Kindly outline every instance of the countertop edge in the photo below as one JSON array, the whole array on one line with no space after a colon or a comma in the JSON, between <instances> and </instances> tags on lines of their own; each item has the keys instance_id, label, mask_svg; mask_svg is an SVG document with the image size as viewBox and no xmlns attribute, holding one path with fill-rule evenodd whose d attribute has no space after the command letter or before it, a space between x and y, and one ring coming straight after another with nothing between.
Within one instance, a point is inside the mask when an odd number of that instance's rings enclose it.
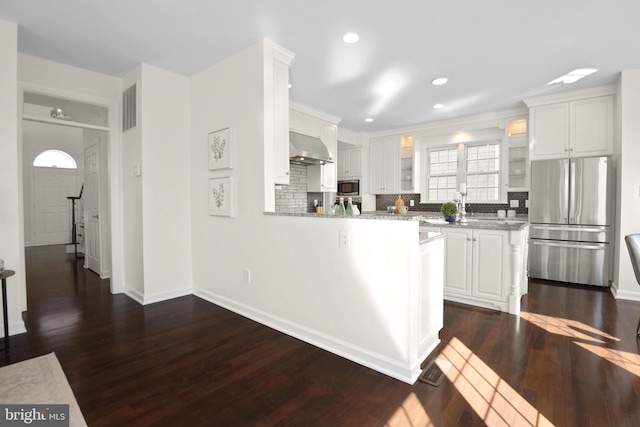
<instances>
[{"instance_id":1,"label":"countertop edge","mask_svg":"<svg viewBox=\"0 0 640 427\"><path fill-rule=\"evenodd\" d=\"M379 214L364 213L359 215L354 215L350 216L312 213L277 212L264 212L264 215L271 216L307 217L312 218L324 218L347 219L383 220L419 221L422 219L422 215L413 214L401 215Z\"/></svg>"}]
</instances>

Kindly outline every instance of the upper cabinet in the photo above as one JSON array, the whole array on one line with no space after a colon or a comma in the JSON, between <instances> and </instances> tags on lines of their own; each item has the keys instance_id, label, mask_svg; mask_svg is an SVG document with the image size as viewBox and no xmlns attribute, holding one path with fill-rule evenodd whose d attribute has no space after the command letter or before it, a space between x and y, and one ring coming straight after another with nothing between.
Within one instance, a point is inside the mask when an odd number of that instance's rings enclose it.
<instances>
[{"instance_id":1,"label":"upper cabinet","mask_svg":"<svg viewBox=\"0 0 640 427\"><path fill-rule=\"evenodd\" d=\"M404 193L413 193L417 192L415 189L415 159L414 140L412 136L401 136L400 141L400 191Z\"/></svg>"},{"instance_id":2,"label":"upper cabinet","mask_svg":"<svg viewBox=\"0 0 640 427\"><path fill-rule=\"evenodd\" d=\"M362 174L362 157L363 149L360 147L356 148L352 148L340 150L338 152L338 179L347 178L360 177Z\"/></svg>"},{"instance_id":3,"label":"upper cabinet","mask_svg":"<svg viewBox=\"0 0 640 427\"><path fill-rule=\"evenodd\" d=\"M574 95L577 98L560 102L553 102L551 97L525 101L530 107L530 160L607 155L613 154L614 146L614 99L612 94L607 94L600 96L584 96L592 93L581 92L573 94L564 94L563 99Z\"/></svg>"},{"instance_id":4,"label":"upper cabinet","mask_svg":"<svg viewBox=\"0 0 640 427\"><path fill-rule=\"evenodd\" d=\"M384 136L370 139L370 192L373 194L394 194L400 192L400 136Z\"/></svg>"},{"instance_id":5,"label":"upper cabinet","mask_svg":"<svg viewBox=\"0 0 640 427\"><path fill-rule=\"evenodd\" d=\"M508 162L508 191L528 191L527 166L528 149L527 126L527 117L517 117L519 118L508 119L506 124L507 134Z\"/></svg>"},{"instance_id":6,"label":"upper cabinet","mask_svg":"<svg viewBox=\"0 0 640 427\"><path fill-rule=\"evenodd\" d=\"M273 60L272 64L273 76L273 109L272 107L273 114L272 121L267 117L265 124L265 130L273 129L273 154L274 158L273 169L274 184L289 184L290 165L289 164L289 65L294 57L293 53L271 42L265 44L265 49L271 52Z\"/></svg>"},{"instance_id":7,"label":"upper cabinet","mask_svg":"<svg viewBox=\"0 0 640 427\"><path fill-rule=\"evenodd\" d=\"M413 137L409 135L401 136L395 135L391 136L378 137L370 139L370 193L375 194L417 193L416 182L415 154Z\"/></svg>"}]
</instances>

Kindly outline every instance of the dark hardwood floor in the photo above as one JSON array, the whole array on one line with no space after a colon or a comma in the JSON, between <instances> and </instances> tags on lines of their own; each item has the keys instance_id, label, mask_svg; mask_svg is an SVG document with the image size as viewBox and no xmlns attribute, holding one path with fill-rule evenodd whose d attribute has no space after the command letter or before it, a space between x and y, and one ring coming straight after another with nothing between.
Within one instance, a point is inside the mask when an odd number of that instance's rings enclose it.
<instances>
[{"instance_id":1,"label":"dark hardwood floor","mask_svg":"<svg viewBox=\"0 0 640 427\"><path fill-rule=\"evenodd\" d=\"M420 382L410 386L263 326L191 295L144 307L123 295L110 295L108 282L83 269L61 246L27 248L28 333L11 337L12 363L55 351L67 376L89 426L255 426L479 426L483 425L640 426L640 351L635 332L640 310L640 303L617 301L605 290L531 281L529 295L524 297L521 317L446 302L442 343L425 364L437 357L447 376L437 388ZM0 356L0 366L9 362Z\"/></svg>"}]
</instances>

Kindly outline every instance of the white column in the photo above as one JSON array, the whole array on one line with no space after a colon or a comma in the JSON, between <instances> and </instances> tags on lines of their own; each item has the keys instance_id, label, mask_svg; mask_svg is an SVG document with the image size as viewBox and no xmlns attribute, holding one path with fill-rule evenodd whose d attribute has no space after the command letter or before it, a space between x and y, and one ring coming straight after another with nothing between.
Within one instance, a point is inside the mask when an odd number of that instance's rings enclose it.
<instances>
[{"instance_id":1,"label":"white column","mask_svg":"<svg viewBox=\"0 0 640 427\"><path fill-rule=\"evenodd\" d=\"M509 256L510 268L510 280L511 284L509 296L509 314L519 315L521 306L521 285L523 262L522 252L523 236L522 231L517 230L515 231L511 231L509 236L510 240L510 252Z\"/></svg>"}]
</instances>

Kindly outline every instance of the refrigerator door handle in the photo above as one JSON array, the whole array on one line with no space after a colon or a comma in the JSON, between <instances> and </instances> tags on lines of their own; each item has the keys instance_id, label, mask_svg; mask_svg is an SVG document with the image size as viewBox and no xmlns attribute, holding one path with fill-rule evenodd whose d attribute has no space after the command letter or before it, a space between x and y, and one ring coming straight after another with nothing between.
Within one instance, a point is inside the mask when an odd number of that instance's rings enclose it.
<instances>
[{"instance_id":1,"label":"refrigerator door handle","mask_svg":"<svg viewBox=\"0 0 640 427\"><path fill-rule=\"evenodd\" d=\"M601 250L605 248L605 244L567 244L544 241L532 240L530 242L535 245L539 246L560 247L565 248L580 249Z\"/></svg>"},{"instance_id":2,"label":"refrigerator door handle","mask_svg":"<svg viewBox=\"0 0 640 427\"><path fill-rule=\"evenodd\" d=\"M576 222L575 218L576 212L575 213L576 206L575 199L577 191L576 187L577 183L576 178L576 164L575 160L571 159L569 161L568 181L569 179L568 192L568 212L569 216L568 221L569 224L575 224Z\"/></svg>"},{"instance_id":3,"label":"refrigerator door handle","mask_svg":"<svg viewBox=\"0 0 640 427\"><path fill-rule=\"evenodd\" d=\"M577 228L570 228L558 226L559 227L547 226L533 226L532 228L535 230L553 231L557 231L576 232L576 231L583 232L602 232L607 230L604 227L596 228L583 228L585 227Z\"/></svg>"}]
</instances>

